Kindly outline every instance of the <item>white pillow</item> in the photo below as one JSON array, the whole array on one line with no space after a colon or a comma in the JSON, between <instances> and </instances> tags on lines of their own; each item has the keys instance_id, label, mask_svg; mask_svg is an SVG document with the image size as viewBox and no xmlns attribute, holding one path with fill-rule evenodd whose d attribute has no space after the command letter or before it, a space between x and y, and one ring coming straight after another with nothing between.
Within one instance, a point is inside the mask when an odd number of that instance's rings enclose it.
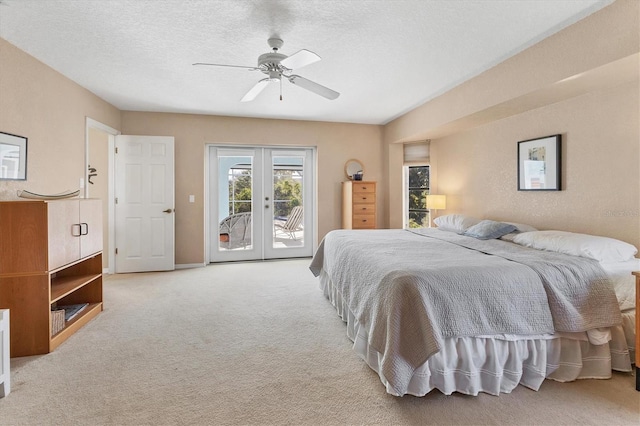
<instances>
[{"instance_id":1,"label":"white pillow","mask_svg":"<svg viewBox=\"0 0 640 426\"><path fill-rule=\"evenodd\" d=\"M515 231L507 234L500 237L501 240L508 241L512 242L516 235L523 232L530 232L537 231L537 228L535 228L529 225L517 223L509 222L502 222L504 223L512 225L516 227Z\"/></svg>"},{"instance_id":2,"label":"white pillow","mask_svg":"<svg viewBox=\"0 0 640 426\"><path fill-rule=\"evenodd\" d=\"M438 227L438 229L454 232L461 234L465 232L468 228L480 222L480 219L479 219L461 214L451 214L437 217L434 222Z\"/></svg>"},{"instance_id":3,"label":"white pillow","mask_svg":"<svg viewBox=\"0 0 640 426\"><path fill-rule=\"evenodd\" d=\"M560 231L552 231L540 231L520 233L514 237L513 242L522 245L538 249L559 252L572 255L590 258L602 262L614 262L627 261L633 258L637 252L637 248L632 245L619 240L606 237Z\"/></svg>"}]
</instances>

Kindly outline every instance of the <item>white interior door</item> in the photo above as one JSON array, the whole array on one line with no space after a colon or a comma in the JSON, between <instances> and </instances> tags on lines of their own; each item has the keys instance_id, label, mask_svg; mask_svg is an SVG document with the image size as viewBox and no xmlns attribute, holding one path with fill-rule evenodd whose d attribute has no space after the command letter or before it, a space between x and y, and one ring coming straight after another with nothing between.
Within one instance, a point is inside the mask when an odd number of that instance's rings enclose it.
<instances>
[{"instance_id":1,"label":"white interior door","mask_svg":"<svg viewBox=\"0 0 640 426\"><path fill-rule=\"evenodd\" d=\"M309 148L289 149L254 147L243 148L211 146L209 150L209 167L210 219L209 232L210 262L216 262L311 256L313 251L314 150Z\"/></svg>"},{"instance_id":2,"label":"white interior door","mask_svg":"<svg viewBox=\"0 0 640 426\"><path fill-rule=\"evenodd\" d=\"M115 269L116 273L173 270L175 266L174 162L174 138L162 136L140 136L118 135L115 142L116 147L115 164Z\"/></svg>"}]
</instances>

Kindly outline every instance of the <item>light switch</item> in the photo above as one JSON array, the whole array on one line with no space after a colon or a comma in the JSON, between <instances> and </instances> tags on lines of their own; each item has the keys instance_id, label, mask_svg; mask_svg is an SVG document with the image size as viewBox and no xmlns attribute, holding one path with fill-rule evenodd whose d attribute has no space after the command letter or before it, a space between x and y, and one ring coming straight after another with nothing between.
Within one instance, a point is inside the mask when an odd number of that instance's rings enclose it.
<instances>
[{"instance_id":1,"label":"light switch","mask_svg":"<svg viewBox=\"0 0 640 426\"><path fill-rule=\"evenodd\" d=\"M189 201L190 203L194 203L195 201L195 195L189 195Z\"/></svg>"}]
</instances>

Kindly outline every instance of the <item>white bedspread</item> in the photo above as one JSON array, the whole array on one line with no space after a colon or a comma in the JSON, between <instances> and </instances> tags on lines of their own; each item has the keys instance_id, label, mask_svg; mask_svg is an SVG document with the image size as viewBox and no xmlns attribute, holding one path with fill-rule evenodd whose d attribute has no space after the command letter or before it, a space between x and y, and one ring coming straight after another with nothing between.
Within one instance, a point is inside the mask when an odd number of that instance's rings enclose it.
<instances>
[{"instance_id":1,"label":"white bedspread","mask_svg":"<svg viewBox=\"0 0 640 426\"><path fill-rule=\"evenodd\" d=\"M393 394L404 395L416 369L435 353L441 350L445 338L452 337L504 334L531 335L549 334L559 331L577 332L617 324L621 321L616 299L601 270L596 263L565 255L533 256L536 251L501 241L481 241L436 230L423 230L421 235L403 230L379 230L375 231L335 231L328 234L321 244L311 265L314 274L327 273L342 298L368 336L369 344L380 356L379 368Z\"/></svg>"}]
</instances>

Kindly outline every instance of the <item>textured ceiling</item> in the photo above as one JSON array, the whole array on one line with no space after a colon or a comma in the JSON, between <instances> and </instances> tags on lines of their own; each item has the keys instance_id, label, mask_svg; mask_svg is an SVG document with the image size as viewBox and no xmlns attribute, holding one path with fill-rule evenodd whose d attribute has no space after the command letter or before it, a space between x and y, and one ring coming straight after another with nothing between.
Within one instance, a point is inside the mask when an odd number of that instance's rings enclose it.
<instances>
[{"instance_id":1,"label":"textured ceiling","mask_svg":"<svg viewBox=\"0 0 640 426\"><path fill-rule=\"evenodd\" d=\"M0 0L0 36L122 110L158 111L254 117L384 124L571 24L610 4L610 0L216 0ZM240 99L264 74L237 68L194 67L193 62L208 62L255 66L259 55L270 51L266 40L275 34L285 41L280 53L290 55L304 48L317 53L323 60L299 69L295 73L342 93L337 100L330 101L285 81L282 88L284 100L280 101L278 84L269 87L252 102L241 103Z\"/></svg>"}]
</instances>

